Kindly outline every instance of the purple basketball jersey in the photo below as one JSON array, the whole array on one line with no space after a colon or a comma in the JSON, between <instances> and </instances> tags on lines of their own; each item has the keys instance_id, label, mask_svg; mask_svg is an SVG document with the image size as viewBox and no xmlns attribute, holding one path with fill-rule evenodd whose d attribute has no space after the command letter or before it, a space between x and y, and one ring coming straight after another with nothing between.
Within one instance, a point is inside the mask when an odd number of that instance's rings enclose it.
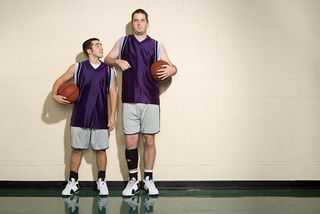
<instances>
[{"instance_id":1,"label":"purple basketball jersey","mask_svg":"<svg viewBox=\"0 0 320 214\"><path fill-rule=\"evenodd\" d=\"M71 126L86 128L101 129L107 129L108 117L107 100L107 96L109 87L111 80L111 70L109 66L102 62L95 70L90 63L89 60L87 60L80 63L77 72L75 73L76 77L76 83L78 86L80 91L80 95L77 102L74 104L72 113L71 122Z\"/></svg>"},{"instance_id":2,"label":"purple basketball jersey","mask_svg":"<svg viewBox=\"0 0 320 214\"><path fill-rule=\"evenodd\" d=\"M157 83L152 79L150 72L150 67L152 63L156 61L157 53L157 41L147 36L147 38L141 42L136 39L134 35L129 35L125 37L121 50L121 59L128 61L131 66L128 70L123 71L122 84L122 103L136 103L155 104L160 105L159 92L159 87Z\"/></svg>"}]
</instances>

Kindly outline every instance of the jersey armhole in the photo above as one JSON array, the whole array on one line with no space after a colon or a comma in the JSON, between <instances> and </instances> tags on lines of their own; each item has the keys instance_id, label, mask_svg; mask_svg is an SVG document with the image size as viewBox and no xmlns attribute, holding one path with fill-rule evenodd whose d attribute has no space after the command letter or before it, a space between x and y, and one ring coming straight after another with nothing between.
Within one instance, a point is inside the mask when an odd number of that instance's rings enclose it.
<instances>
[{"instance_id":1,"label":"jersey armhole","mask_svg":"<svg viewBox=\"0 0 320 214\"><path fill-rule=\"evenodd\" d=\"M75 67L74 82L77 86L78 85L79 75L80 75L82 63L80 61L79 63L75 63Z\"/></svg>"},{"instance_id":2,"label":"jersey armhole","mask_svg":"<svg viewBox=\"0 0 320 214\"><path fill-rule=\"evenodd\" d=\"M161 43L157 41L155 41L155 57L154 61L156 61L160 60L160 49Z\"/></svg>"},{"instance_id":3,"label":"jersey armhole","mask_svg":"<svg viewBox=\"0 0 320 214\"><path fill-rule=\"evenodd\" d=\"M115 79L116 74L115 73L115 69L110 67L109 70L110 68L110 74L109 89L110 89L112 85L112 81L114 77Z\"/></svg>"},{"instance_id":4,"label":"jersey armhole","mask_svg":"<svg viewBox=\"0 0 320 214\"><path fill-rule=\"evenodd\" d=\"M125 37L121 37L119 41L120 42L119 53L119 58L120 60L123 52L123 50L126 44L128 36L123 36Z\"/></svg>"}]
</instances>

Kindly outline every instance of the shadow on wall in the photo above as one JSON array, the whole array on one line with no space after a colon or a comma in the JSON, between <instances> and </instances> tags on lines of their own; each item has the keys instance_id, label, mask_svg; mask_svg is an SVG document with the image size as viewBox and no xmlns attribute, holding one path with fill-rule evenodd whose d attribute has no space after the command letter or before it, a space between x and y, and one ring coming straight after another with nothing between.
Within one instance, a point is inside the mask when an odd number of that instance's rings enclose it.
<instances>
[{"instance_id":1,"label":"shadow on wall","mask_svg":"<svg viewBox=\"0 0 320 214\"><path fill-rule=\"evenodd\" d=\"M119 163L121 175L123 180L127 180L128 178L128 170L125 157L125 141L123 129L122 104L121 98L122 86L122 71L118 69L117 70L117 75L116 79L118 90L118 97L117 101L118 105L117 110L117 118L115 131L116 141L117 151L117 155ZM112 147L109 148L112 149Z\"/></svg>"},{"instance_id":2,"label":"shadow on wall","mask_svg":"<svg viewBox=\"0 0 320 214\"><path fill-rule=\"evenodd\" d=\"M41 117L42 121L48 124L53 124L58 123L65 120L64 133L64 152L65 174L65 180L67 180L69 176L71 147L70 144L70 124L72 108L72 105L66 105L60 104L56 102L52 99L51 90L47 96L43 106L42 116ZM92 150L88 150L84 152L84 158L86 162L91 164L95 164L95 155ZM87 58L85 54L81 52L76 56L75 60L77 63L86 60ZM92 167L92 172L95 177L97 175L97 171L96 167ZM81 178L81 173L80 176Z\"/></svg>"},{"instance_id":3,"label":"shadow on wall","mask_svg":"<svg viewBox=\"0 0 320 214\"><path fill-rule=\"evenodd\" d=\"M64 152L65 174L65 179L68 179L70 163L69 164L70 158L70 154L71 150L70 143L70 128L69 128L72 106L73 105L63 105L56 102L52 99L51 92L49 92L47 96L43 106L43 110L41 118L44 123L49 124L54 124L64 120L66 121L64 131L64 142L63 140L64 146ZM60 142L55 142L58 143L62 143Z\"/></svg>"}]
</instances>

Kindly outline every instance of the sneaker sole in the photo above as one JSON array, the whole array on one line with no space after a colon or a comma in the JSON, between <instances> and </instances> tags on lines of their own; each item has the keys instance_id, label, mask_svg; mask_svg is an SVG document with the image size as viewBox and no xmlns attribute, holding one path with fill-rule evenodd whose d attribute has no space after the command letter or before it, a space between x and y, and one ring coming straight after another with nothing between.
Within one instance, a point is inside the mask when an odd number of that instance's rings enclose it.
<instances>
[{"instance_id":1,"label":"sneaker sole","mask_svg":"<svg viewBox=\"0 0 320 214\"><path fill-rule=\"evenodd\" d=\"M129 195L124 195L122 194L123 197L127 198L132 197L138 193L139 191L139 189L137 190L133 193Z\"/></svg>"},{"instance_id":2,"label":"sneaker sole","mask_svg":"<svg viewBox=\"0 0 320 214\"><path fill-rule=\"evenodd\" d=\"M69 197L77 194L81 191L79 189L78 190L72 193L68 194L62 194L63 197Z\"/></svg>"},{"instance_id":3,"label":"sneaker sole","mask_svg":"<svg viewBox=\"0 0 320 214\"><path fill-rule=\"evenodd\" d=\"M147 191L145 192L149 195L147 196L155 197L159 196L159 192L158 194L151 194Z\"/></svg>"},{"instance_id":4,"label":"sneaker sole","mask_svg":"<svg viewBox=\"0 0 320 214\"><path fill-rule=\"evenodd\" d=\"M105 197L109 195L109 193L105 194L100 194L99 190L98 192L99 197L100 196L104 196Z\"/></svg>"},{"instance_id":5,"label":"sneaker sole","mask_svg":"<svg viewBox=\"0 0 320 214\"><path fill-rule=\"evenodd\" d=\"M143 188L143 190L149 195L147 196L155 197L159 196L159 193L155 194L150 194L148 189Z\"/></svg>"}]
</instances>

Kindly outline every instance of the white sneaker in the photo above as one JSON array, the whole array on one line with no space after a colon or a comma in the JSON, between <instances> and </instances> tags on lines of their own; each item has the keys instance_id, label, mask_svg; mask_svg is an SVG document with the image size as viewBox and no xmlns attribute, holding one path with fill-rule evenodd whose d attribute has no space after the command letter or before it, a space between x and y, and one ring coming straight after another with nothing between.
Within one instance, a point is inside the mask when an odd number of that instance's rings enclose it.
<instances>
[{"instance_id":1,"label":"white sneaker","mask_svg":"<svg viewBox=\"0 0 320 214\"><path fill-rule=\"evenodd\" d=\"M79 190L79 183L77 180L76 182L74 178L71 178L66 185L66 186L62 192L62 196L70 196L78 192Z\"/></svg>"},{"instance_id":2,"label":"white sneaker","mask_svg":"<svg viewBox=\"0 0 320 214\"><path fill-rule=\"evenodd\" d=\"M122 196L127 197L133 196L139 189L139 185L138 187L139 181L134 178L130 179L132 180L129 180L125 188L122 192Z\"/></svg>"},{"instance_id":3,"label":"white sneaker","mask_svg":"<svg viewBox=\"0 0 320 214\"><path fill-rule=\"evenodd\" d=\"M149 180L149 176L147 176L143 181L144 185L143 186L144 190L148 193L148 195L152 196L156 196L159 195L159 192L155 185L155 184L153 180Z\"/></svg>"},{"instance_id":4,"label":"white sneaker","mask_svg":"<svg viewBox=\"0 0 320 214\"><path fill-rule=\"evenodd\" d=\"M100 196L105 196L109 195L109 192L106 181L103 181L100 177L96 183L97 183L97 189L99 193Z\"/></svg>"}]
</instances>

